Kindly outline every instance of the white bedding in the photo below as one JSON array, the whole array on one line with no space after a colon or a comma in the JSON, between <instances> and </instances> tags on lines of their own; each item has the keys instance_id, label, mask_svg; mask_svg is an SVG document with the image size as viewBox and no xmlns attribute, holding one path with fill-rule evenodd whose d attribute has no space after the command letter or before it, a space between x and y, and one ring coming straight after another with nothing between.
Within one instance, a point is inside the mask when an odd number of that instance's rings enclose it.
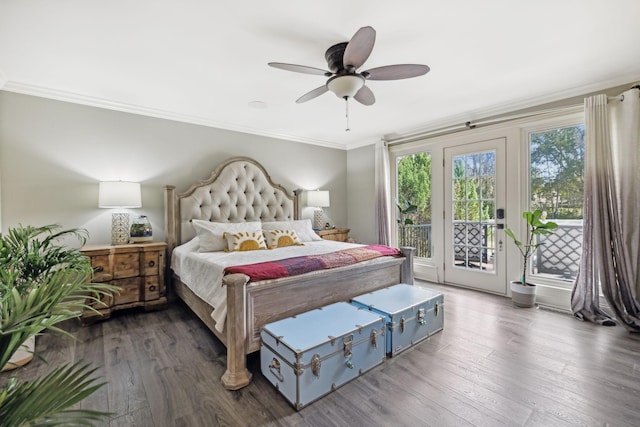
<instances>
[{"instance_id":1,"label":"white bedding","mask_svg":"<svg viewBox=\"0 0 640 427\"><path fill-rule=\"evenodd\" d=\"M324 240L318 241L305 242L303 246L292 246L267 250L261 250L237 252L199 252L199 245L198 236L190 241L174 249L172 253L171 268L190 289L199 297L215 308L211 315L216 323L215 327L219 332L223 331L227 311L226 302L226 291L222 286L222 279L225 267L239 265L243 265L307 255L317 255L363 245Z\"/></svg>"}]
</instances>

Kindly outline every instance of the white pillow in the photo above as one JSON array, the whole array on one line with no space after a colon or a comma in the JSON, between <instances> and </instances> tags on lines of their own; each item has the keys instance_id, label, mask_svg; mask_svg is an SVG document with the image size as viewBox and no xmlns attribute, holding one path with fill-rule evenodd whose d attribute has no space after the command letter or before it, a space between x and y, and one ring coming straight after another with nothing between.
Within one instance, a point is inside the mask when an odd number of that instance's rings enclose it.
<instances>
[{"instance_id":1,"label":"white pillow","mask_svg":"<svg viewBox=\"0 0 640 427\"><path fill-rule=\"evenodd\" d=\"M215 222L193 219L192 223L200 242L199 252L210 252L223 251L228 248L226 239L223 238L224 233L255 232L261 233L261 223L258 221L253 222L225 223Z\"/></svg>"},{"instance_id":2,"label":"white pillow","mask_svg":"<svg viewBox=\"0 0 640 427\"><path fill-rule=\"evenodd\" d=\"M304 219L302 220L285 221L265 222L262 223L262 230L270 230L287 229L295 231L300 241L300 242L319 241L324 240L313 231L311 221L310 219Z\"/></svg>"}]
</instances>

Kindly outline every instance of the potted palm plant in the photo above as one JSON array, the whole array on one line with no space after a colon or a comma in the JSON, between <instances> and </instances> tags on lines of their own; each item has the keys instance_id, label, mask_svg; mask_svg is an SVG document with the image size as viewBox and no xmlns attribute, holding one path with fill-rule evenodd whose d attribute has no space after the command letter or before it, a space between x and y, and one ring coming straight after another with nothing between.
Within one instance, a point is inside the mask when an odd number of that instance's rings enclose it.
<instances>
[{"instance_id":1,"label":"potted palm plant","mask_svg":"<svg viewBox=\"0 0 640 427\"><path fill-rule=\"evenodd\" d=\"M529 265L529 260L541 244L538 240L538 235L549 234L553 234L558 226L555 222L546 221L546 213L539 209L532 212L528 211L523 212L523 217L526 223L526 237L524 242L519 240L511 229L505 229L505 233L512 239L522 255L523 261L523 269L520 281L511 281L512 302L519 307L531 307L535 304L536 290L536 285L527 282L526 278Z\"/></svg>"},{"instance_id":2,"label":"potted palm plant","mask_svg":"<svg viewBox=\"0 0 640 427\"><path fill-rule=\"evenodd\" d=\"M76 271L81 274L87 274L91 273L91 267L86 258L79 251L67 248L59 243L64 239L71 238L77 238L81 244L85 244L87 237L86 231L78 229L61 230L57 225L36 226L22 226L10 228L5 235L0 234L0 295L5 293L9 290L15 290L22 299L27 295L30 289L40 283L54 271L63 268L69 271ZM0 365L2 371L14 369L27 363L33 359L35 340L35 335L26 341L14 354L7 364Z\"/></svg>"},{"instance_id":3,"label":"potted palm plant","mask_svg":"<svg viewBox=\"0 0 640 427\"><path fill-rule=\"evenodd\" d=\"M60 322L77 317L86 309L93 310L90 304L115 290L111 285L91 283L91 268L87 259L76 249L70 249L60 244L59 239L71 236L80 237L83 243L86 232L78 230L57 231L60 226L51 225L42 227L19 227L12 229L5 235L0 234L0 367L4 367L24 344L47 329L69 334L57 326ZM36 423L44 425L85 425L104 418L107 414L91 411L68 409L103 385L92 377L93 371L87 365L76 363L55 368L48 374L27 382L20 382L15 374L0 384L0 419L3 425L19 426Z\"/></svg>"}]
</instances>

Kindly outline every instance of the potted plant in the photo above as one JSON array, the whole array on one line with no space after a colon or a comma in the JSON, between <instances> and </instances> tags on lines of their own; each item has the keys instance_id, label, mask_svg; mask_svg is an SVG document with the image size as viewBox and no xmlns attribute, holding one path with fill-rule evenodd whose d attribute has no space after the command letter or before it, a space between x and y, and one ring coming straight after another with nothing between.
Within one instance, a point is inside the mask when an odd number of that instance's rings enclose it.
<instances>
[{"instance_id":1,"label":"potted plant","mask_svg":"<svg viewBox=\"0 0 640 427\"><path fill-rule=\"evenodd\" d=\"M68 248L60 244L61 240L69 238L77 238L82 245L86 242L87 234L85 230L76 229L60 230L58 225L47 225L39 227L29 226L21 226L9 229L6 234L0 234L0 296L10 290L14 290L23 298L29 293L30 289L43 281L54 271L62 268L87 275L91 273L91 267L88 261L79 251ZM22 347L17 350L7 364L0 364L1 371L18 368L32 360L35 346L35 335L24 343Z\"/></svg>"},{"instance_id":2,"label":"potted plant","mask_svg":"<svg viewBox=\"0 0 640 427\"><path fill-rule=\"evenodd\" d=\"M18 227L0 236L0 366L5 367L11 358L25 343L47 329L69 335L56 324L77 317L86 309L92 310L91 303L117 289L110 285L90 283L91 268L87 259L76 249L67 248L59 244L59 238L71 236L86 236L85 231L76 229L57 232L59 226L52 225L41 227ZM84 364L76 363L55 368L48 374L27 382L20 382L15 374L0 384L0 419L3 425L18 426L37 423L41 425L87 425L94 421L103 420L107 414L70 408L103 385L98 383L91 376L94 371Z\"/></svg>"},{"instance_id":3,"label":"potted plant","mask_svg":"<svg viewBox=\"0 0 640 427\"><path fill-rule=\"evenodd\" d=\"M537 241L537 236L545 234L553 234L558 225L554 222L546 221L546 213L539 209L532 212L528 211L523 212L523 217L526 223L526 237L524 242L520 241L512 230L508 228L505 231L506 235L513 239L523 258L523 268L520 281L511 281L512 300L515 305L521 307L531 307L535 304L536 286L527 282L526 277L528 269L528 262L537 249L542 244Z\"/></svg>"}]
</instances>

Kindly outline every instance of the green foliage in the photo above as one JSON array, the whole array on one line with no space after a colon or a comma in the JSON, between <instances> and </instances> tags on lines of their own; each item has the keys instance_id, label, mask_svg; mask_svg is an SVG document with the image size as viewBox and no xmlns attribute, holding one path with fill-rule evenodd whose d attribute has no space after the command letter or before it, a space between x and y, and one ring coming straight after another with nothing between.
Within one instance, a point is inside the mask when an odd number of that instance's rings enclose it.
<instances>
[{"instance_id":1,"label":"green foliage","mask_svg":"<svg viewBox=\"0 0 640 427\"><path fill-rule=\"evenodd\" d=\"M16 350L28 339L47 329L69 334L56 326L60 322L77 317L85 309L92 309L88 304L114 289L111 285L88 283L88 276L64 269L59 269L49 275L37 286L32 286L26 294L20 294L16 288L11 288L11 283L7 284L10 289L4 292L0 299L0 366L4 366ZM19 383L14 375L0 390L0 419L5 425L18 426L38 421L47 425L56 425L55 420L65 420L63 424L69 425L72 418L77 426L82 420L93 419L99 414L92 411L70 410L67 409L102 386L94 384L95 379L87 378L94 372L79 364L75 364L68 367L57 368L52 372L31 382Z\"/></svg>"},{"instance_id":2,"label":"green foliage","mask_svg":"<svg viewBox=\"0 0 640 427\"><path fill-rule=\"evenodd\" d=\"M0 238L0 366L5 366L10 358L27 340L48 329L69 335L57 326L60 322L78 317L84 309L93 310L90 304L115 291L117 287L106 284L90 283L91 271L89 262L78 250L65 248L54 243L63 236L83 235L82 231L73 229L54 233L58 226L53 225L42 227L18 227ZM76 364L55 369L50 373L31 382L20 383L14 375L0 389L0 424L11 426L34 425L90 425L90 421L104 418L108 414L68 409L100 387L91 376L94 372L84 365Z\"/></svg>"},{"instance_id":3,"label":"green foliage","mask_svg":"<svg viewBox=\"0 0 640 427\"><path fill-rule=\"evenodd\" d=\"M411 200L416 207L416 212L413 212L415 222L422 224L431 224L431 157L429 153L419 153L403 157L398 163L397 168L398 200ZM401 212L403 207L398 206Z\"/></svg>"},{"instance_id":4,"label":"green foliage","mask_svg":"<svg viewBox=\"0 0 640 427\"><path fill-rule=\"evenodd\" d=\"M584 190L584 125L556 129L532 134L530 143L531 173L530 181L532 200L532 206L537 209L549 211L551 218L577 219L582 218L582 209Z\"/></svg>"},{"instance_id":5,"label":"green foliage","mask_svg":"<svg viewBox=\"0 0 640 427\"><path fill-rule=\"evenodd\" d=\"M396 222L401 225L413 225L414 223L412 219L407 216L413 214L417 212L418 208L417 206L406 200L403 205L397 204L397 207L399 211L399 217Z\"/></svg>"},{"instance_id":6,"label":"green foliage","mask_svg":"<svg viewBox=\"0 0 640 427\"><path fill-rule=\"evenodd\" d=\"M29 382L19 383L13 376L0 392L0 419L3 425L11 426L34 425L46 426L65 425L93 425L92 422L104 420L108 415L99 411L66 409L82 400L104 385L104 383L95 383L95 379L90 377L96 370L89 369L87 365L75 364L61 366L45 376Z\"/></svg>"},{"instance_id":7,"label":"green foliage","mask_svg":"<svg viewBox=\"0 0 640 427\"><path fill-rule=\"evenodd\" d=\"M527 226L526 239L524 243L518 239L514 232L510 228L505 229L505 234L513 240L523 257L524 263L521 279L521 284L526 285L527 264L529 259L540 245L534 237L544 234L553 234L558 227L556 223L551 221L545 222L546 217L546 213L538 209L532 212L528 211L522 212Z\"/></svg>"},{"instance_id":8,"label":"green foliage","mask_svg":"<svg viewBox=\"0 0 640 427\"><path fill-rule=\"evenodd\" d=\"M0 236L0 293L9 288L18 290L21 295L28 292L30 287L38 284L54 271L62 268L86 274L91 273L91 266L87 258L77 250L70 249L59 244L64 238L75 237L83 244L87 241L87 230L73 229L59 231L60 225L46 225L41 227L27 226L21 226L9 229L7 234Z\"/></svg>"}]
</instances>

